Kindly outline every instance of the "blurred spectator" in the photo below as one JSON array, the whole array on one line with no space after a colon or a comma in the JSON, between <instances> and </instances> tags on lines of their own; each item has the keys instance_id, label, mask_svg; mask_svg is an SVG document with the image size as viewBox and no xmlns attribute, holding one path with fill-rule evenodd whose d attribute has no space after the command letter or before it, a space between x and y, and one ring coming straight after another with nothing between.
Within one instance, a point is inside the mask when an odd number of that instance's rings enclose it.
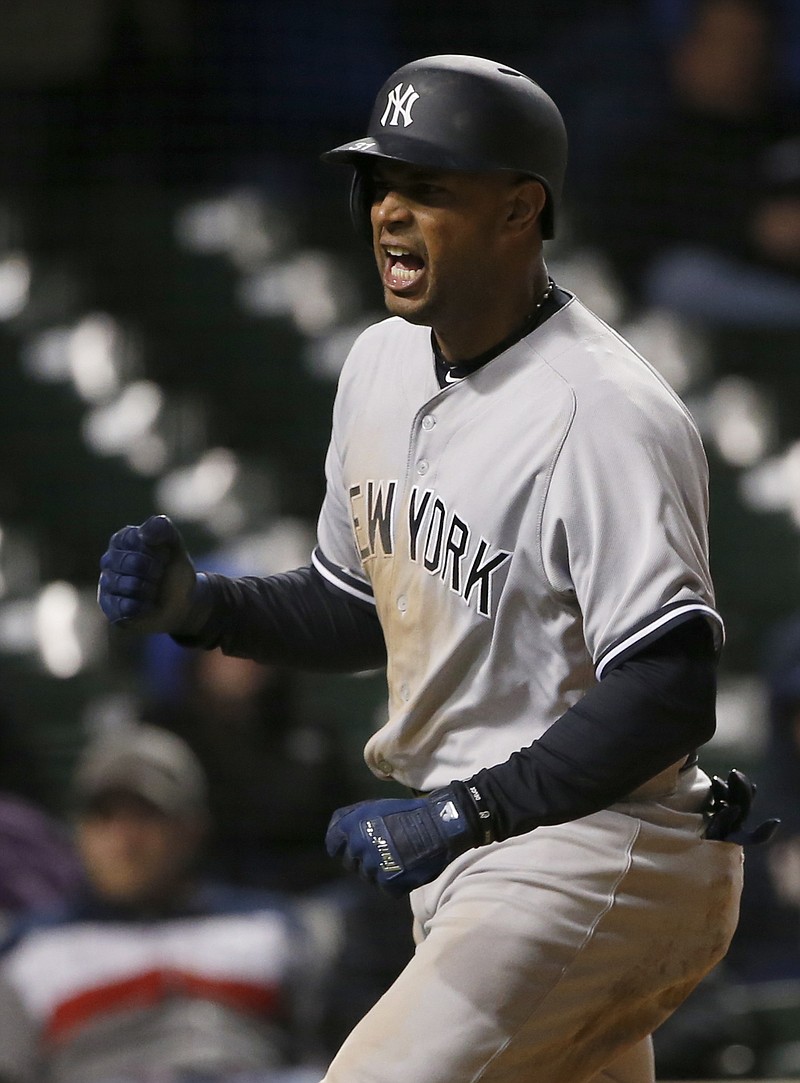
<instances>
[{"instance_id":1,"label":"blurred spectator","mask_svg":"<svg viewBox=\"0 0 800 1083\"><path fill-rule=\"evenodd\" d=\"M64 825L36 805L13 794L0 792L0 933L11 923L24 915L56 905L74 894L80 880L80 866L70 837Z\"/></svg>"},{"instance_id":2,"label":"blurred spectator","mask_svg":"<svg viewBox=\"0 0 800 1083\"><path fill-rule=\"evenodd\" d=\"M766 187L765 166L768 149L799 130L797 120L778 98L775 76L779 23L770 6L762 0L697 0L686 28L667 56L673 99L661 122L634 144L622 148L615 163L609 167L593 203L581 207L585 232L609 255L618 278L633 303L672 303L671 289L681 288L694 299L697 316L707 311L712 319L721 315L715 307L728 283L727 268L741 263L774 276L787 268L783 256L779 260L761 209ZM786 283L797 312L796 282ZM661 260L675 260L680 264L658 265Z\"/></svg>"},{"instance_id":3,"label":"blurred spectator","mask_svg":"<svg viewBox=\"0 0 800 1083\"><path fill-rule=\"evenodd\" d=\"M778 269L800 277L800 134L772 145L764 155L761 172L764 188L763 199L756 208L753 220L753 233L757 250L765 261Z\"/></svg>"},{"instance_id":4,"label":"blurred spectator","mask_svg":"<svg viewBox=\"0 0 800 1083\"><path fill-rule=\"evenodd\" d=\"M31 711L22 708L17 696L10 695L0 703L0 937L10 924L33 911L56 904L72 895L80 880L80 864L69 830L60 818L61 809L54 793L58 788L43 767L41 754L37 754L35 732L37 727L31 724ZM4 670L5 685L11 684L8 673Z\"/></svg>"},{"instance_id":5,"label":"blurred spectator","mask_svg":"<svg viewBox=\"0 0 800 1083\"><path fill-rule=\"evenodd\" d=\"M286 670L224 655L219 651L185 652L164 637L156 637L151 646L151 672L160 667L159 696L145 712L148 720L176 732L194 749L208 778L212 831L206 852L211 872L224 880L253 887L300 892L310 890L341 874L335 863L328 858L322 841L333 809L358 800L349 760L335 731L322 720L300 720L298 675Z\"/></svg>"},{"instance_id":6,"label":"blurred spectator","mask_svg":"<svg viewBox=\"0 0 800 1083\"><path fill-rule=\"evenodd\" d=\"M749 253L738 255L686 243L666 249L654 258L644 277L642 296L652 305L665 308L712 326L734 330L738 328L796 333L800 328L800 136L779 141L767 148L758 164L759 195L751 210L749 225ZM749 345L750 369L759 369L761 361L759 344Z\"/></svg>"},{"instance_id":7,"label":"blurred spectator","mask_svg":"<svg viewBox=\"0 0 800 1083\"><path fill-rule=\"evenodd\" d=\"M147 718L180 735L196 753L208 778L212 828L206 851L206 863L212 876L246 887L289 892L322 901L338 915L341 936L333 965L324 973L319 1035L324 1050L332 1055L359 1020L391 984L413 953L407 902L390 898L343 872L326 854L323 842L332 811L363 798L364 787L335 727L309 717L300 722L299 686L297 673L210 651L188 652L161 635L150 642L150 682L159 694L146 712Z\"/></svg>"},{"instance_id":8,"label":"blurred spectator","mask_svg":"<svg viewBox=\"0 0 800 1083\"><path fill-rule=\"evenodd\" d=\"M776 75L787 96L797 99L800 94L800 9L795 0L768 0L772 10L780 20L781 27L780 40L777 46L777 56ZM697 0L644 0L648 13L648 19L657 35L667 43L682 33Z\"/></svg>"},{"instance_id":9,"label":"blurred spectator","mask_svg":"<svg viewBox=\"0 0 800 1083\"><path fill-rule=\"evenodd\" d=\"M298 1055L293 1026L307 1031L323 952L321 939L301 912L277 896L233 891L198 882L196 868L208 821L204 779L199 763L180 738L144 724L128 728L89 747L78 768L75 791L77 807L76 838L87 881L79 897L58 912L24 923L5 947L0 964L0 1078L5 1083L93 1083L100 1080L185 1079L196 1072L206 1081L259 1071L258 1083L300 1079L287 1068ZM314 1083L321 1073L317 1065L306 1077Z\"/></svg>"},{"instance_id":10,"label":"blurred spectator","mask_svg":"<svg viewBox=\"0 0 800 1083\"><path fill-rule=\"evenodd\" d=\"M740 923L728 957L729 964L743 980L752 981L790 978L800 980L800 616L795 616L776 627L766 645L765 679L769 696L769 728L763 761L759 770L759 789L763 807L782 820L777 835L768 847L754 847L748 854Z\"/></svg>"}]
</instances>

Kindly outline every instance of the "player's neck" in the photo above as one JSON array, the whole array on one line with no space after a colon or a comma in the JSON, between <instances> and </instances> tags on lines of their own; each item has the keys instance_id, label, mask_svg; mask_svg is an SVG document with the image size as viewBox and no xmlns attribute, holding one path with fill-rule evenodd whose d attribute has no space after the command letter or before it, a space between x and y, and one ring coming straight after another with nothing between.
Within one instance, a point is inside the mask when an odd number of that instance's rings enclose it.
<instances>
[{"instance_id":1,"label":"player's neck","mask_svg":"<svg viewBox=\"0 0 800 1083\"><path fill-rule=\"evenodd\" d=\"M447 364L458 365L478 356L491 353L499 343L505 342L514 336L518 329L529 323L549 295L552 284L544 267L541 276L537 274L535 286L514 304L495 314L493 319L487 317L486 312L476 312L474 321L468 322L461 319L457 326L451 328L434 325L432 329L440 356Z\"/></svg>"}]
</instances>

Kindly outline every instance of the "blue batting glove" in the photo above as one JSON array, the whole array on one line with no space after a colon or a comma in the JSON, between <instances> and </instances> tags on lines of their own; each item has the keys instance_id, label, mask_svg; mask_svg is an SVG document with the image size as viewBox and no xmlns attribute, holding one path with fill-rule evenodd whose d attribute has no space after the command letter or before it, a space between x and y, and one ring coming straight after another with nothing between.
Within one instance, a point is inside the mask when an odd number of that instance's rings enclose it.
<instances>
[{"instance_id":1,"label":"blue batting glove","mask_svg":"<svg viewBox=\"0 0 800 1083\"><path fill-rule=\"evenodd\" d=\"M197 576L179 532L168 516L158 515L149 518L139 526L126 526L114 534L100 562L101 572L98 585L98 605L112 624L142 632L164 632L178 634L191 634L202 626L208 607L204 604L205 578Z\"/></svg>"},{"instance_id":2,"label":"blue batting glove","mask_svg":"<svg viewBox=\"0 0 800 1083\"><path fill-rule=\"evenodd\" d=\"M426 797L410 799L383 799L366 801L340 809L331 818L326 837L328 855L341 859L346 868L376 884L388 894L397 898L436 878L453 859L467 850L489 840L478 822L478 813L464 784L455 783L448 787L434 791Z\"/></svg>"}]
</instances>

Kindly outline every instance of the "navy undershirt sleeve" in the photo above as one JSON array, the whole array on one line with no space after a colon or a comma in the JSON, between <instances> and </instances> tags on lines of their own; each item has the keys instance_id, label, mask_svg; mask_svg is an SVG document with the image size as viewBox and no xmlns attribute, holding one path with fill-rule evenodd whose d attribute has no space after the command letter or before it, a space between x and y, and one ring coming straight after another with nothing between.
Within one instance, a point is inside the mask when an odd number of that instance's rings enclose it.
<instances>
[{"instance_id":1,"label":"navy undershirt sleeve","mask_svg":"<svg viewBox=\"0 0 800 1083\"><path fill-rule=\"evenodd\" d=\"M711 629L703 617L682 624L612 670L530 746L515 753L505 762L479 772L464 784L476 787L483 808L490 812L493 837L498 840L521 834L538 826L567 822L600 810L630 794L633 790L708 741L715 731L716 655Z\"/></svg>"},{"instance_id":2,"label":"navy undershirt sleeve","mask_svg":"<svg viewBox=\"0 0 800 1083\"><path fill-rule=\"evenodd\" d=\"M382 667L386 661L386 649L382 630L374 606L359 601L329 585L312 565L268 577L249 577L233 578L218 574L205 573L203 586L208 617L198 635L173 637L183 646L220 647L225 654L253 659L262 662L330 672L353 672Z\"/></svg>"}]
</instances>

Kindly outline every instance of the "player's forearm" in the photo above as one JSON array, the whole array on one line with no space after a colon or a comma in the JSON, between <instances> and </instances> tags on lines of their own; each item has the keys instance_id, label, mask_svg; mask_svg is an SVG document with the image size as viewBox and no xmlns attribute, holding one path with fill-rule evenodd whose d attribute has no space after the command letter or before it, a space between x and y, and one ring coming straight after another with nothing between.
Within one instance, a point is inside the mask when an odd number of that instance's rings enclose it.
<instances>
[{"instance_id":1,"label":"player's forearm","mask_svg":"<svg viewBox=\"0 0 800 1083\"><path fill-rule=\"evenodd\" d=\"M702 619L696 619L669 633L649 648L612 671L532 745L512 755L507 762L479 772L466 785L474 785L491 814L493 838L503 839L543 825L570 821L609 806L709 740L715 729L716 664L710 631Z\"/></svg>"},{"instance_id":2,"label":"player's forearm","mask_svg":"<svg viewBox=\"0 0 800 1083\"><path fill-rule=\"evenodd\" d=\"M581 701L580 708L568 711L540 740L502 764L415 798L369 800L336 811L325 836L328 852L396 898L435 879L449 863L469 849L526 833L537 827L575 820L629 796L631 790L661 773L710 737L714 728L715 656L710 632L698 618L618 667L618 679L611 683L607 677ZM750 832L743 829L755 792L747 777L733 770L726 781L714 777L704 830L706 837L746 843L767 841L778 823L769 819Z\"/></svg>"},{"instance_id":3,"label":"player's forearm","mask_svg":"<svg viewBox=\"0 0 800 1083\"><path fill-rule=\"evenodd\" d=\"M382 631L374 609L368 609L339 591L332 590L311 566L264 578L254 577L232 578L217 574L207 574L205 592L208 616L196 635L175 637L181 644L208 648L220 647L225 654L251 658L262 662L286 664L310 669L346 672L380 667L386 663L386 652Z\"/></svg>"}]
</instances>

